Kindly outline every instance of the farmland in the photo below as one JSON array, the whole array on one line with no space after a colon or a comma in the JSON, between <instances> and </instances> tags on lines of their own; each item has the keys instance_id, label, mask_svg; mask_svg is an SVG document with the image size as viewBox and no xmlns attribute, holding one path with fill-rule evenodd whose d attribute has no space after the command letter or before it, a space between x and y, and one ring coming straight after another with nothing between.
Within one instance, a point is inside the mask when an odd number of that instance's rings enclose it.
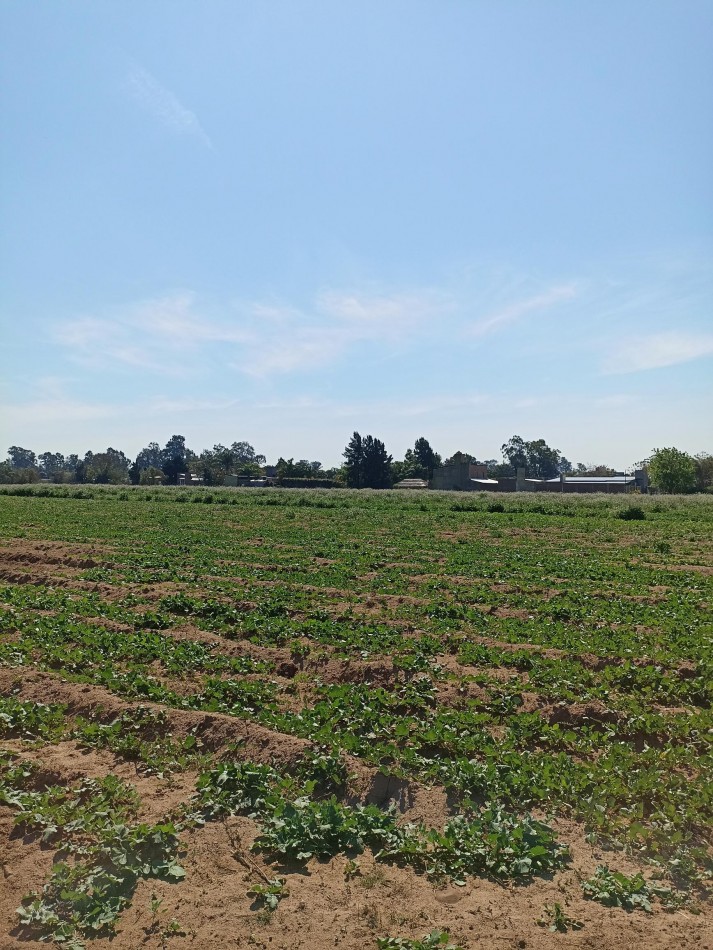
<instances>
[{"instance_id":1,"label":"farmland","mask_svg":"<svg viewBox=\"0 0 713 950\"><path fill-rule=\"evenodd\" d=\"M0 946L11 948L48 938L70 947L156 948L497 947L708 947L713 950L708 892L711 870L713 619L713 497L486 496L450 493L11 486L0 497Z\"/></svg>"}]
</instances>

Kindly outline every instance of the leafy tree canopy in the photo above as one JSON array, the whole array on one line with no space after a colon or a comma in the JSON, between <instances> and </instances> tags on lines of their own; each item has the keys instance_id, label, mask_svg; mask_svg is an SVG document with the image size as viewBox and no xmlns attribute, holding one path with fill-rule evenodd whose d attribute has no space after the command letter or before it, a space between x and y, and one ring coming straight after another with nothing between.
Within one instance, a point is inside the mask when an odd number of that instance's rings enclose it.
<instances>
[{"instance_id":1,"label":"leafy tree canopy","mask_svg":"<svg viewBox=\"0 0 713 950\"><path fill-rule=\"evenodd\" d=\"M713 488L713 455L704 452L694 456L697 472L697 486L699 490L708 491Z\"/></svg>"},{"instance_id":2,"label":"leafy tree canopy","mask_svg":"<svg viewBox=\"0 0 713 950\"><path fill-rule=\"evenodd\" d=\"M656 449L652 452L648 467L650 481L653 486L665 493L688 493L695 490L697 479L697 470L695 461L689 454L672 447Z\"/></svg>"},{"instance_id":3,"label":"leafy tree canopy","mask_svg":"<svg viewBox=\"0 0 713 950\"><path fill-rule=\"evenodd\" d=\"M9 461L11 466L16 469L25 468L32 468L36 467L36 456L33 451L17 446L11 446L8 450Z\"/></svg>"},{"instance_id":4,"label":"leafy tree canopy","mask_svg":"<svg viewBox=\"0 0 713 950\"><path fill-rule=\"evenodd\" d=\"M66 466L65 456L61 453L44 452L38 456L40 471L43 477L48 478L52 478L65 470Z\"/></svg>"},{"instance_id":5,"label":"leafy tree canopy","mask_svg":"<svg viewBox=\"0 0 713 950\"><path fill-rule=\"evenodd\" d=\"M461 464L467 462L475 462L475 456L459 450L453 454L450 458L446 459L445 464Z\"/></svg>"},{"instance_id":6,"label":"leafy tree canopy","mask_svg":"<svg viewBox=\"0 0 713 950\"><path fill-rule=\"evenodd\" d=\"M97 453L87 452L84 459L83 474L83 480L103 484L121 484L128 481L130 462L124 453L119 450L110 447L103 453Z\"/></svg>"},{"instance_id":7,"label":"leafy tree canopy","mask_svg":"<svg viewBox=\"0 0 713 950\"><path fill-rule=\"evenodd\" d=\"M579 462L574 469L574 474L581 476L595 476L602 477L611 476L616 474L616 470L604 464L586 464Z\"/></svg>"},{"instance_id":8,"label":"leafy tree canopy","mask_svg":"<svg viewBox=\"0 0 713 950\"><path fill-rule=\"evenodd\" d=\"M278 478L304 478L311 479L324 477L321 462L302 459L296 462L291 457L288 461L280 457L276 465L276 469Z\"/></svg>"},{"instance_id":9,"label":"leafy tree canopy","mask_svg":"<svg viewBox=\"0 0 713 950\"><path fill-rule=\"evenodd\" d=\"M434 469L441 465L441 456L434 451L427 439L420 437L415 441L413 453L416 460L421 469L421 477L427 479L432 479Z\"/></svg>"},{"instance_id":10,"label":"leafy tree canopy","mask_svg":"<svg viewBox=\"0 0 713 950\"><path fill-rule=\"evenodd\" d=\"M515 435L507 442L501 446L503 457L510 470L509 475L515 475L518 468L524 468L528 476L543 479L553 478L560 474L565 474L572 471L572 465L559 451L548 446L543 439L528 441L523 440L520 436Z\"/></svg>"},{"instance_id":11,"label":"leafy tree canopy","mask_svg":"<svg viewBox=\"0 0 713 950\"><path fill-rule=\"evenodd\" d=\"M392 483L392 457L387 453L384 443L380 440L370 435L363 437L355 431L344 451L346 476L348 486L358 488L368 487L373 488L389 488Z\"/></svg>"}]
</instances>

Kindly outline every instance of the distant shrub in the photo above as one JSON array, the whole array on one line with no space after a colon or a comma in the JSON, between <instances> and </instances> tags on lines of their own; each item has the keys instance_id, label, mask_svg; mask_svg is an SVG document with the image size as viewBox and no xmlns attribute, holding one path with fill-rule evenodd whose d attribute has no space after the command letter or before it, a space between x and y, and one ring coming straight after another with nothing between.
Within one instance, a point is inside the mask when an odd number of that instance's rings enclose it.
<instances>
[{"instance_id":1,"label":"distant shrub","mask_svg":"<svg viewBox=\"0 0 713 950\"><path fill-rule=\"evenodd\" d=\"M646 516L643 507L632 505L617 512L617 517L623 520L644 520Z\"/></svg>"},{"instance_id":2,"label":"distant shrub","mask_svg":"<svg viewBox=\"0 0 713 950\"><path fill-rule=\"evenodd\" d=\"M502 512L506 511L504 505L500 502L493 502L488 505L487 510L493 513Z\"/></svg>"}]
</instances>

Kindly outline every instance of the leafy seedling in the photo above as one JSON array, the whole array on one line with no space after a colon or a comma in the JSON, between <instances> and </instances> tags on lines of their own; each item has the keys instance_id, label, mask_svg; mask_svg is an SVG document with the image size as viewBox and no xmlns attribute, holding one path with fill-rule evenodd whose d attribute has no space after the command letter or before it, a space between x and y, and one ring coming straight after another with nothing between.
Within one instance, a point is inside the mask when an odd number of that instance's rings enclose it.
<instances>
[{"instance_id":1,"label":"leafy seedling","mask_svg":"<svg viewBox=\"0 0 713 950\"><path fill-rule=\"evenodd\" d=\"M571 917L567 914L560 903L556 902L551 905L545 905L542 916L537 921L538 925L546 927L552 932L566 933L569 929L576 930L580 930L585 926L582 922Z\"/></svg>"},{"instance_id":2,"label":"leafy seedling","mask_svg":"<svg viewBox=\"0 0 713 950\"><path fill-rule=\"evenodd\" d=\"M377 947L381 950L464 950L460 946L449 942L451 937L448 932L435 929L420 939L414 939L403 937L393 937L377 938Z\"/></svg>"},{"instance_id":3,"label":"leafy seedling","mask_svg":"<svg viewBox=\"0 0 713 950\"><path fill-rule=\"evenodd\" d=\"M276 910L280 900L289 895L289 891L286 887L286 880L283 878L275 878L265 884L254 884L248 889L247 894L253 897L256 907L261 908L265 907L271 911Z\"/></svg>"},{"instance_id":4,"label":"leafy seedling","mask_svg":"<svg viewBox=\"0 0 713 950\"><path fill-rule=\"evenodd\" d=\"M620 907L628 910L640 909L651 913L651 906L650 899L653 892L640 872L631 877L627 876L620 872L612 871L605 865L597 868L594 876L582 882L582 889L585 897L599 902L607 906Z\"/></svg>"}]
</instances>

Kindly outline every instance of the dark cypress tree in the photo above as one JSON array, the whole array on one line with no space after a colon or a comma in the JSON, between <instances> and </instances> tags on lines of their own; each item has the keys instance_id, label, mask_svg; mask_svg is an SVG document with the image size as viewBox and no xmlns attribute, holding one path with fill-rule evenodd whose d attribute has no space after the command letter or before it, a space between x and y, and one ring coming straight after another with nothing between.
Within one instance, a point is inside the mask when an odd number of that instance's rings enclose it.
<instances>
[{"instance_id":1,"label":"dark cypress tree","mask_svg":"<svg viewBox=\"0 0 713 950\"><path fill-rule=\"evenodd\" d=\"M428 479L433 478L433 470L441 465L441 456L433 450L427 439L421 437L415 441L413 454L421 467L422 473L421 477Z\"/></svg>"},{"instance_id":2,"label":"dark cypress tree","mask_svg":"<svg viewBox=\"0 0 713 950\"><path fill-rule=\"evenodd\" d=\"M359 488L363 487L364 462L364 455L363 440L359 433L355 431L352 437L346 447L344 453L347 482L348 487Z\"/></svg>"},{"instance_id":3,"label":"dark cypress tree","mask_svg":"<svg viewBox=\"0 0 713 950\"><path fill-rule=\"evenodd\" d=\"M369 435L363 439L363 486L379 489L392 487L392 473L391 468L392 456L387 453L384 442Z\"/></svg>"}]
</instances>

